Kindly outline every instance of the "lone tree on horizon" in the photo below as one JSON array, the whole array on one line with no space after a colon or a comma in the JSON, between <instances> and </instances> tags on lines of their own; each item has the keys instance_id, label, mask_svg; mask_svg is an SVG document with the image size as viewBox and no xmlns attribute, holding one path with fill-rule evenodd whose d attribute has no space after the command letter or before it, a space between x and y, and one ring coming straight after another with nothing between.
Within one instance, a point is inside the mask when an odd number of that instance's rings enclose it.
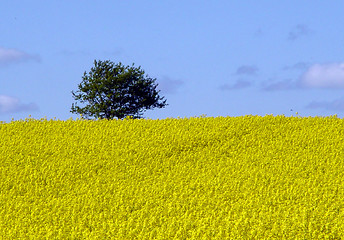
<instances>
[{"instance_id":1,"label":"lone tree on horizon","mask_svg":"<svg viewBox=\"0 0 344 240\"><path fill-rule=\"evenodd\" d=\"M80 114L87 117L92 116L98 119L112 119L115 117L122 119L128 116L134 119L141 118L142 111L156 107L162 108L168 105L165 100L159 103L158 101L164 99L157 95L160 91L155 90L158 84L154 85L155 80L147 76L140 66L136 68L133 66L124 66L120 61L117 65L110 61L98 61L94 60L94 65L89 73L84 72L83 80L78 86L77 94L72 91L74 100L78 100L82 103L88 102L89 104L82 108L73 104L70 112Z\"/></svg>"}]
</instances>

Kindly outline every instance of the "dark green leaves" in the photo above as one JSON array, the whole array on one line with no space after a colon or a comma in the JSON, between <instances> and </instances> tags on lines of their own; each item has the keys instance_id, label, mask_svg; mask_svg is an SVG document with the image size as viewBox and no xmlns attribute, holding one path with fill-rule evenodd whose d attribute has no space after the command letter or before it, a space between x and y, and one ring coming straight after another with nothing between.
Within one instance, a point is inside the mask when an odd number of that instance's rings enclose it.
<instances>
[{"instance_id":1,"label":"dark green leaves","mask_svg":"<svg viewBox=\"0 0 344 240\"><path fill-rule=\"evenodd\" d=\"M124 66L120 61L117 65L110 61L98 61L94 60L94 66L88 74L85 72L81 82L78 86L77 94L72 91L72 94L75 100L78 100L82 103L89 103L82 108L73 104L70 112L80 114L88 118L90 116L102 119L111 119L115 118L122 119L128 116L134 118L141 118L142 111L156 107L161 108L167 106L166 101L160 102L164 98L160 98L156 89L157 85L154 85L155 80L144 75L145 73L140 67L136 68L133 66Z\"/></svg>"}]
</instances>

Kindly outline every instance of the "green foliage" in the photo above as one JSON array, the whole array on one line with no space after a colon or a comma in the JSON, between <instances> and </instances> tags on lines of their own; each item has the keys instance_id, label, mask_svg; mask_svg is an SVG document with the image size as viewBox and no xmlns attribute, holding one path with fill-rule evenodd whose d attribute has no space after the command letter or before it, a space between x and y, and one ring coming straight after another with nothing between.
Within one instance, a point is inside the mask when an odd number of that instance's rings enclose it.
<instances>
[{"instance_id":1,"label":"green foliage","mask_svg":"<svg viewBox=\"0 0 344 240\"><path fill-rule=\"evenodd\" d=\"M167 106L166 101L157 102L164 99L157 94L161 91L155 91L157 85L154 85L155 80L147 76L141 67L125 66L120 61L117 65L110 61L98 61L94 60L94 66L88 74L85 71L82 82L78 85L78 95L72 91L74 100L89 104L82 108L73 104L70 112L80 114L87 118L92 116L98 119L111 119L115 118L122 119L129 115L134 119L141 118L142 111L156 107L161 108Z\"/></svg>"}]
</instances>

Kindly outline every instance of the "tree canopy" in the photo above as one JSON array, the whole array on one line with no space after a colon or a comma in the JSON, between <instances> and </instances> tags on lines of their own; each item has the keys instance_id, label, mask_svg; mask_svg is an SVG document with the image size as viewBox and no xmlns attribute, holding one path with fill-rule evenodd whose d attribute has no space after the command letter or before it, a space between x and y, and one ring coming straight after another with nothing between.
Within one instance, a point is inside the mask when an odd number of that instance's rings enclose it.
<instances>
[{"instance_id":1,"label":"tree canopy","mask_svg":"<svg viewBox=\"0 0 344 240\"><path fill-rule=\"evenodd\" d=\"M110 61L98 61L94 60L94 65L88 73L84 72L84 76L82 77L82 81L78 86L78 92L71 92L75 100L86 104L86 106L80 107L73 103L70 112L80 114L85 118L93 117L100 119L111 119L116 118L121 119L128 117L135 119L141 118L143 111L156 107L161 108L167 106L166 101L158 102L163 99L157 94L161 91L155 91L158 84L154 84L156 80L147 76L140 66L136 68L133 63L132 66L125 66L120 62L116 64Z\"/></svg>"}]
</instances>

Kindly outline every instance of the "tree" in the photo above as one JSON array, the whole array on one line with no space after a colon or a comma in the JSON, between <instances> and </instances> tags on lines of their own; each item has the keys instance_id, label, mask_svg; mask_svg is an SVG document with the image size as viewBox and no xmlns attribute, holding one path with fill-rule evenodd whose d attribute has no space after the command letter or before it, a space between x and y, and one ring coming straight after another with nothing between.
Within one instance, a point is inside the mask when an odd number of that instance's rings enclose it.
<instances>
[{"instance_id":1,"label":"tree","mask_svg":"<svg viewBox=\"0 0 344 240\"><path fill-rule=\"evenodd\" d=\"M94 65L89 73L84 72L83 80L78 86L79 90L75 93L72 90L73 100L78 100L82 103L88 102L89 104L82 108L73 104L70 112L80 114L84 117L93 116L98 119L112 119L115 117L122 119L126 117L136 119L142 116L142 111L156 107L161 108L167 106L166 101L157 102L164 99L158 96L158 92L155 90L158 85L154 85L155 80L147 76L140 66L136 68L133 66L124 66L120 61L117 65L110 61L98 61L94 60Z\"/></svg>"}]
</instances>

